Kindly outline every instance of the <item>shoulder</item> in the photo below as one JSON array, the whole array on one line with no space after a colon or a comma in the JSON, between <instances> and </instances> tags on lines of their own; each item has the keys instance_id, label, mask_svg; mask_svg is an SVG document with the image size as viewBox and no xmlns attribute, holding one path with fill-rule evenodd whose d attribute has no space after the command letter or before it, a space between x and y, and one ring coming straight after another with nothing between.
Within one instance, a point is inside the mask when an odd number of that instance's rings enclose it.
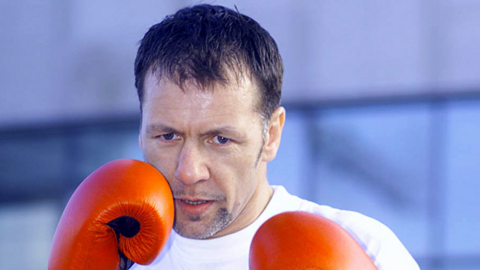
<instances>
[{"instance_id":1,"label":"shoulder","mask_svg":"<svg viewBox=\"0 0 480 270\"><path fill-rule=\"evenodd\" d=\"M274 190L279 190L283 197L283 201L287 201L293 204L295 209L289 209L285 211L304 211L316 214L327 218L338 224L348 232L354 238L370 257L380 270L385 269L410 269L415 270L419 269L418 265L398 238L387 226L377 220L357 212L337 209L326 205L320 205L316 203L302 199L293 195L288 194L284 188L275 187Z\"/></svg>"}]
</instances>

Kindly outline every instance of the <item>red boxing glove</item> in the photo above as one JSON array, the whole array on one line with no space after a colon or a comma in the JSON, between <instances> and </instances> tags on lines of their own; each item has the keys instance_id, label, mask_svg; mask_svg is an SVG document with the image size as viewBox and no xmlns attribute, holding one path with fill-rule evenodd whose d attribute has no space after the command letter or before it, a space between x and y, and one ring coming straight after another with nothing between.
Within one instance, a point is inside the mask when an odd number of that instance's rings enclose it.
<instances>
[{"instance_id":1,"label":"red boxing glove","mask_svg":"<svg viewBox=\"0 0 480 270\"><path fill-rule=\"evenodd\" d=\"M249 265L251 270L299 270L303 269L314 270L378 270L364 251L348 232L331 220L308 212L286 212L268 219L259 229L253 239L250 249Z\"/></svg>"},{"instance_id":2,"label":"red boxing glove","mask_svg":"<svg viewBox=\"0 0 480 270\"><path fill-rule=\"evenodd\" d=\"M167 242L174 221L174 206L172 192L166 180L158 170L149 164L136 160L123 159L110 162L101 167L88 176L79 186L70 199L63 213L56 230L52 245L48 266L49 270L108 270L129 269L134 263L148 264L153 261Z\"/></svg>"}]
</instances>

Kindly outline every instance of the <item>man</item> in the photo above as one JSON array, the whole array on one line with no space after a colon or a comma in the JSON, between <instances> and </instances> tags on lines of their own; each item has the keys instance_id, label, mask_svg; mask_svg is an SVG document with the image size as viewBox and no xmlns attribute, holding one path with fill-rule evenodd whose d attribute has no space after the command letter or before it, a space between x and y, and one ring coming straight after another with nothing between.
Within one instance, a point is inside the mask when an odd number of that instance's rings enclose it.
<instances>
[{"instance_id":1,"label":"man","mask_svg":"<svg viewBox=\"0 0 480 270\"><path fill-rule=\"evenodd\" d=\"M142 40L135 63L135 81L141 105L142 119L139 142L146 161L154 166L165 175L172 189L175 202L175 220L174 229L165 248L151 266L135 266L134 269L248 269L248 258L249 246L256 231L267 219L279 213L297 210L311 212L331 219L349 232L370 257L379 269L419 269L416 263L393 233L381 223L357 213L339 210L314 204L291 195L281 186L270 186L267 179L267 163L275 158L278 149L285 120L285 109L280 106L283 65L275 41L259 24L249 17L221 6L199 5L179 11L151 28Z\"/></svg>"}]
</instances>

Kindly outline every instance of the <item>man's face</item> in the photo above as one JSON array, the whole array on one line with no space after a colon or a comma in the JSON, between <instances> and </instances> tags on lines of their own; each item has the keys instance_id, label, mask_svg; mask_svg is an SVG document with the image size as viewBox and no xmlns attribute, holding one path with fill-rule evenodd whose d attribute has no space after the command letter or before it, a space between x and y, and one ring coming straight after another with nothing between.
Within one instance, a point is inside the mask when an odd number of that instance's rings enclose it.
<instances>
[{"instance_id":1,"label":"man's face","mask_svg":"<svg viewBox=\"0 0 480 270\"><path fill-rule=\"evenodd\" d=\"M246 79L241 83L230 84L225 86L217 85L214 89L200 90L192 82L187 82L183 90L177 85L167 80L160 80L154 75L147 75L145 82L145 94L140 135L140 144L147 162L153 165L163 173L172 188L176 206L175 229L180 235L191 238L206 238L222 236L239 230L251 223L263 210L272 193L266 179L266 162L273 158L264 154L264 139L263 122L255 109L258 94L256 86Z\"/></svg>"}]
</instances>

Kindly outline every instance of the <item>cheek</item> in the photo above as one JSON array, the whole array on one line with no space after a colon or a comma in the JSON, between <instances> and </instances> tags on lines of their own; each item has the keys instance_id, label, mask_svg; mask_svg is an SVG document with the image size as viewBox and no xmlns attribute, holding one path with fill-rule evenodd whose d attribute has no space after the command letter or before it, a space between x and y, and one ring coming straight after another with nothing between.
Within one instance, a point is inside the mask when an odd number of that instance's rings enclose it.
<instances>
[{"instance_id":1,"label":"cheek","mask_svg":"<svg viewBox=\"0 0 480 270\"><path fill-rule=\"evenodd\" d=\"M255 165L256 154L255 156L251 156L247 159L240 159L235 161L229 168L229 174L227 179L224 179L223 184L225 189L229 190L231 194L234 194L236 203L243 204L243 201L249 198L254 191L258 180L259 179L257 167Z\"/></svg>"},{"instance_id":2,"label":"cheek","mask_svg":"<svg viewBox=\"0 0 480 270\"><path fill-rule=\"evenodd\" d=\"M174 165L175 159L173 153L169 153L168 151L163 150L159 150L152 144L146 144L143 150L145 161L153 165L170 181L174 173L175 163Z\"/></svg>"}]
</instances>

